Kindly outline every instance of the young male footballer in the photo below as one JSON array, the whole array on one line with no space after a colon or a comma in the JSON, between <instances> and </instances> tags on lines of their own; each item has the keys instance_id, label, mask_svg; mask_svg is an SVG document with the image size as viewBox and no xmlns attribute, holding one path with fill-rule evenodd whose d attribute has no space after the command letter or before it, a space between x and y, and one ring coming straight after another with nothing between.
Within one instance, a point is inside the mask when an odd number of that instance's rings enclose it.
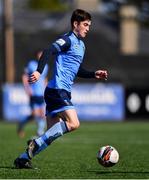
<instances>
[{"instance_id":1,"label":"young male footballer","mask_svg":"<svg viewBox=\"0 0 149 180\"><path fill-rule=\"evenodd\" d=\"M55 140L61 136L72 131L77 129L80 125L78 117L75 109L71 101L71 91L72 85L76 76L86 78L107 79L107 70L98 70L94 72L87 71L82 67L82 63L85 51L85 46L82 40L86 36L89 31L91 23L91 15L87 12L81 9L77 9L72 13L71 20L71 31L63 35L54 42L52 44L49 48L44 50L42 55L39 61L37 70L32 73L29 79L29 83L34 83L39 80L45 66L45 65L52 55L55 55L55 60L53 77L49 82L46 88L44 93L44 97L46 104L47 130L43 135L33 140L28 141L28 146L25 152L15 159L14 164L16 168L32 168L31 160L34 156L38 154L46 148Z\"/></svg>"},{"instance_id":2,"label":"young male footballer","mask_svg":"<svg viewBox=\"0 0 149 180\"><path fill-rule=\"evenodd\" d=\"M47 63L42 74L40 77L40 80L33 84L29 84L28 79L29 75L33 73L37 68L38 64L38 60L39 60L42 53L42 51L38 51L36 52L36 56L35 58L30 60L25 68L24 72L22 76L22 81L26 92L29 97L30 103L31 115L30 115L26 117L21 121L19 122L17 130L19 137L23 138L25 134L24 130L24 126L32 119L34 118L37 124L37 133L36 135L40 136L44 133L45 129L46 122L45 117L45 106L44 99L43 95L45 87L46 87L47 81L48 66Z\"/></svg>"}]
</instances>

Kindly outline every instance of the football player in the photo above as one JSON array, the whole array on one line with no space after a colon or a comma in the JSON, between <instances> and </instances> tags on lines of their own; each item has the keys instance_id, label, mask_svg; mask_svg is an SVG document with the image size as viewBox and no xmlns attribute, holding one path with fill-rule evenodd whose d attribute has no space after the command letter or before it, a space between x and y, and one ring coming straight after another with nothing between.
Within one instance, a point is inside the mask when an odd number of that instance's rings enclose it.
<instances>
[{"instance_id":1,"label":"football player","mask_svg":"<svg viewBox=\"0 0 149 180\"><path fill-rule=\"evenodd\" d=\"M24 72L22 76L22 81L26 92L29 97L30 102L31 114L19 122L17 130L19 137L23 138L25 134L24 129L24 127L30 120L35 119L35 120L37 124L37 131L36 135L39 136L41 136L44 132L46 123L45 116L45 104L43 95L45 87L46 87L47 83L47 79L48 65L46 64L43 72L40 78L37 82L33 84L29 84L28 79L29 79L29 75L33 73L37 68L38 64L38 60L39 60L42 53L42 51L37 51L36 56L36 58L30 60L25 68Z\"/></svg>"},{"instance_id":2,"label":"football player","mask_svg":"<svg viewBox=\"0 0 149 180\"><path fill-rule=\"evenodd\" d=\"M71 132L75 130L79 127L80 123L77 114L76 110L71 101L71 90L75 77L90 78L103 79L107 79L107 70L97 70L93 72L88 71L83 68L82 65L83 60L85 51L85 47L84 43L82 39L85 38L90 29L91 23L91 15L87 12L81 9L77 9L72 13L71 20L71 25L72 29L67 33L63 35L54 42L52 43L51 47L44 50L39 62L37 70L32 73L29 79L29 83L35 83L39 80L45 66L45 65L52 55L55 55L55 60L53 77L50 80L45 90L44 95L46 105L47 131L43 135L35 139L28 142L28 146L26 152L22 153L19 157L15 159L14 163L16 168L32 168L31 160L34 156L38 154L46 148L55 140L61 136L67 133Z\"/></svg>"}]
</instances>

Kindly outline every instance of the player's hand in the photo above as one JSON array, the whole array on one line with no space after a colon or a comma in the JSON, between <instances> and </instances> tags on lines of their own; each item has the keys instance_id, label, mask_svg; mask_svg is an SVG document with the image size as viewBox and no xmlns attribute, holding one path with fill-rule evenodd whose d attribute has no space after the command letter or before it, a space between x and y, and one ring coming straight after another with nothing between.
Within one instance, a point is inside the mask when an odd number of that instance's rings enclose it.
<instances>
[{"instance_id":1,"label":"player's hand","mask_svg":"<svg viewBox=\"0 0 149 180\"><path fill-rule=\"evenodd\" d=\"M102 79L107 80L108 74L106 70L97 70L95 73L95 78L100 79Z\"/></svg>"},{"instance_id":2,"label":"player's hand","mask_svg":"<svg viewBox=\"0 0 149 180\"><path fill-rule=\"evenodd\" d=\"M28 82L31 84L36 82L36 80L37 82L40 77L40 73L38 71L34 71L29 77Z\"/></svg>"}]
</instances>

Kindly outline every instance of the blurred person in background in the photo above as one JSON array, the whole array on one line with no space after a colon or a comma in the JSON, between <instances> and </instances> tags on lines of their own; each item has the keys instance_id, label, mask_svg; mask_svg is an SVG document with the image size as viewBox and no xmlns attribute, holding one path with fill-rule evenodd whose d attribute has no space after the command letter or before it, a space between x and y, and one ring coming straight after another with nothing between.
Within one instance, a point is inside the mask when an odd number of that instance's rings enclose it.
<instances>
[{"instance_id":1,"label":"blurred person in background","mask_svg":"<svg viewBox=\"0 0 149 180\"><path fill-rule=\"evenodd\" d=\"M44 93L44 96L46 104L47 130L43 135L35 139L28 141L28 146L26 152L22 153L19 157L15 159L14 164L16 168L32 168L31 159L36 155L45 149L55 140L61 136L67 133L71 132L75 130L79 127L80 123L74 106L71 101L71 93L72 85L74 81L75 77L89 78L93 78L107 80L107 70L99 70L91 72L86 70L82 67L82 63L85 51L85 46L82 40L86 36L89 31L91 23L91 15L87 12L81 9L77 9L72 13L71 20L71 31L59 37L56 41L52 43L52 46L44 50L42 55L39 61L37 70L33 72L29 78L29 82L34 84L37 81L39 81L43 72L45 65L52 55L55 55L55 60L53 76L51 80L49 81Z\"/></svg>"},{"instance_id":2,"label":"blurred person in background","mask_svg":"<svg viewBox=\"0 0 149 180\"><path fill-rule=\"evenodd\" d=\"M24 70L24 72L22 76L22 81L26 92L29 97L30 103L31 114L19 122L17 129L17 132L20 138L22 138L25 136L24 127L29 121L34 119L36 121L37 127L37 131L36 135L39 136L41 136L44 132L46 123L45 116L45 104L43 95L44 91L45 88L47 84L47 79L48 67L47 63L42 74L40 80L33 84L29 84L28 80L30 75L36 70L38 65L38 61L40 58L42 54L42 51L37 51L35 55L36 58L30 60Z\"/></svg>"}]
</instances>

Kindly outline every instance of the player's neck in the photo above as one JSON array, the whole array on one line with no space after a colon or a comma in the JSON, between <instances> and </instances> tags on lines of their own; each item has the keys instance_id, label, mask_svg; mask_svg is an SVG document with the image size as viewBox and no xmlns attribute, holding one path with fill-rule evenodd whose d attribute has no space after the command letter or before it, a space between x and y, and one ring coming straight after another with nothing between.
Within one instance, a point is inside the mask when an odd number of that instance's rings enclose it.
<instances>
[{"instance_id":1,"label":"player's neck","mask_svg":"<svg viewBox=\"0 0 149 180\"><path fill-rule=\"evenodd\" d=\"M79 39L81 38L78 33L74 30L72 30L73 34Z\"/></svg>"}]
</instances>

